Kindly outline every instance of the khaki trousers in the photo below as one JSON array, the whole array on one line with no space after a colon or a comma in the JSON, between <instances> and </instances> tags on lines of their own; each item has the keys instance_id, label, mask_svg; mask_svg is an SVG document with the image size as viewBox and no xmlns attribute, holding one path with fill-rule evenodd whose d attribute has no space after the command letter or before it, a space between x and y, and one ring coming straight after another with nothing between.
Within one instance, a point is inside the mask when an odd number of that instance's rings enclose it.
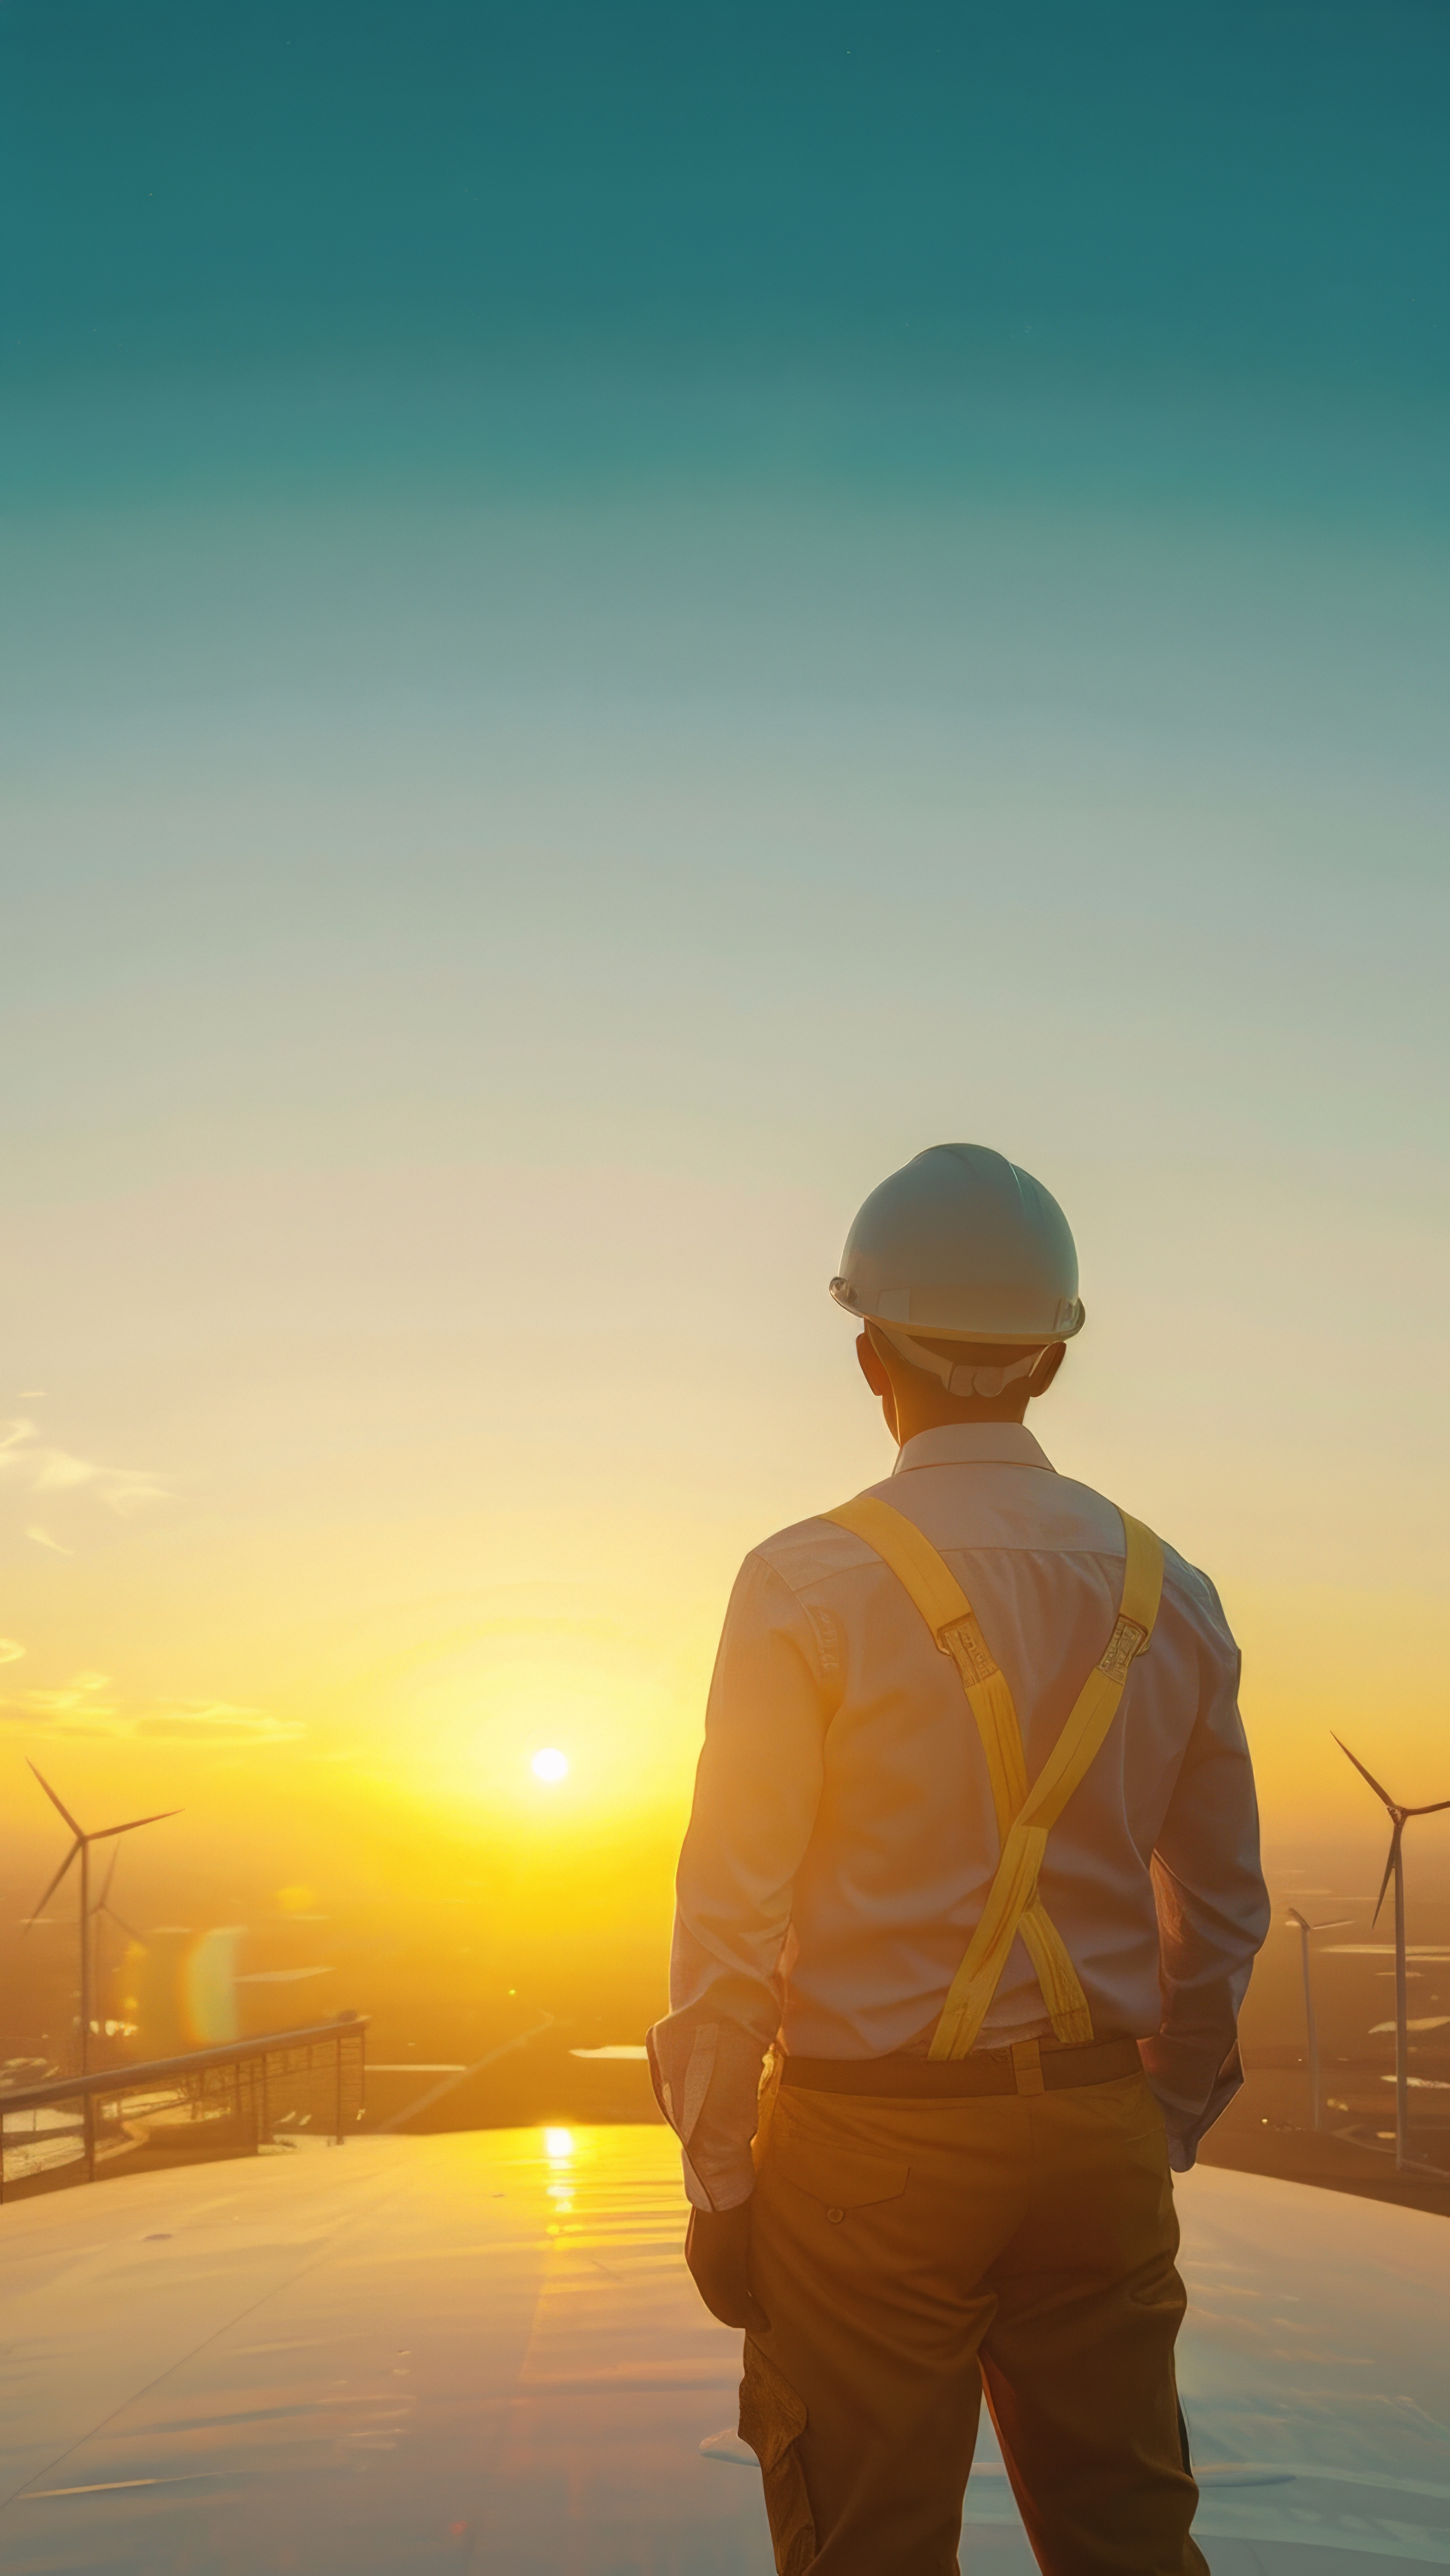
<instances>
[{"instance_id":1,"label":"khaki trousers","mask_svg":"<svg viewBox=\"0 0 1450 2576\"><path fill-rule=\"evenodd\" d=\"M964 2491L975 2444L983 2384L1032 2549L1049 2576L1207 2576L1206 2563L1189 2535L1198 2491L1181 2463L1172 2354L1186 2299L1175 2266L1178 2237L1161 2115L1142 2077L1038 2094L895 2100L783 2089L763 2106L750 2260L753 2287L772 2323L765 2338L746 2340L739 2430L761 2459L778 2576L956 2576Z\"/></svg>"}]
</instances>

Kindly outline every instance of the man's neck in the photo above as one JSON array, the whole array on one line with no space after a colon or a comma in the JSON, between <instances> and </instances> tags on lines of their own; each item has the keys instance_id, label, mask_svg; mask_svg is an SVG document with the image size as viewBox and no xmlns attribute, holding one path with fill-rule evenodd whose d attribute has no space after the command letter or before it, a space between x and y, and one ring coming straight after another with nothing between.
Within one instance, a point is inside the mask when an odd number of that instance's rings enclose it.
<instances>
[{"instance_id":1,"label":"man's neck","mask_svg":"<svg viewBox=\"0 0 1450 2576\"><path fill-rule=\"evenodd\" d=\"M977 1398L963 1399L948 1397L943 1390L937 1397L913 1388L896 1391L896 1436L899 1447L923 1431L966 1424L1021 1424L1025 1418L1028 1398L1017 1388L996 1399Z\"/></svg>"}]
</instances>

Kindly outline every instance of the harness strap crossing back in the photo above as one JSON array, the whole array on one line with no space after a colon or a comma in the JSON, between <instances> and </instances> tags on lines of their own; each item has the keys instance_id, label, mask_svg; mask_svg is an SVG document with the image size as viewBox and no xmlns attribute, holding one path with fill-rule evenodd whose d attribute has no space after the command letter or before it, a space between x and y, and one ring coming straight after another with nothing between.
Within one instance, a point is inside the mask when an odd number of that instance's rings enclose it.
<instances>
[{"instance_id":1,"label":"harness strap crossing back","mask_svg":"<svg viewBox=\"0 0 1450 2576\"><path fill-rule=\"evenodd\" d=\"M1056 2036L1063 2045L1084 2045L1095 2038L1088 2003L1068 1953L1037 1895L1038 1879L1049 1832L1102 1746L1117 1710L1133 1660L1148 1649L1164 1581L1161 1543L1146 1526L1122 1513L1127 1558L1119 1613L1102 1657L1089 1673L1053 1750L1030 1787L1016 1705L969 1601L944 1559L908 1518L875 1496L865 1495L821 1516L865 1540L902 1583L941 1651L954 1659L981 1738L989 1773L1000 1843L999 1862L976 1928L949 1992L929 2053L933 2060L964 2058L975 2043L1019 1930L1031 1959Z\"/></svg>"}]
</instances>

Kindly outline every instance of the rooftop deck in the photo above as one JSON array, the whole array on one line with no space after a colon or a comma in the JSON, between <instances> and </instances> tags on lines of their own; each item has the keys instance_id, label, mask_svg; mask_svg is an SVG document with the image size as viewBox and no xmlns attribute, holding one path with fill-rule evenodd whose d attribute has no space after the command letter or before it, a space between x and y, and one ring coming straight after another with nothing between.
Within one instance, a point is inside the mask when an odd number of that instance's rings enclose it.
<instances>
[{"instance_id":1,"label":"rooftop deck","mask_svg":"<svg viewBox=\"0 0 1450 2576\"><path fill-rule=\"evenodd\" d=\"M681 2207L673 2140L660 2128L576 2128L384 2138L134 2176L18 2204L0 2213L4 2338L0 2433L0 2564L12 2576L394 2576L466 2568L496 2576L771 2576L759 2480L733 2435L739 2340L703 2313L679 2261ZM1450 2566L1450 2230L1437 2218L1244 2175L1201 2170L1181 2187L1186 2266L1195 2300L1181 2374L1204 2489L1198 2529L1217 2576L1385 2576L1408 2563ZM964 2564L999 2576L1028 2576L1032 2563L988 2429L969 2490Z\"/></svg>"}]
</instances>

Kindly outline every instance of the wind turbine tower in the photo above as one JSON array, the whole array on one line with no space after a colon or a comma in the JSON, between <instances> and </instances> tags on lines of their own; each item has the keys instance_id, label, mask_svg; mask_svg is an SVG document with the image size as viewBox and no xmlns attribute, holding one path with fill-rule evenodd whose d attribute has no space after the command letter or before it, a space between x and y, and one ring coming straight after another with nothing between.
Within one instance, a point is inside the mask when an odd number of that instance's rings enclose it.
<instances>
[{"instance_id":1,"label":"wind turbine tower","mask_svg":"<svg viewBox=\"0 0 1450 2576\"><path fill-rule=\"evenodd\" d=\"M103 1920L110 1923L130 1942L139 1946L142 1942L142 1935L118 1913L109 1900L121 1847L118 1840L113 1850L98 1897L92 1909L92 1918L95 1928L93 1947L93 1973L96 1983L100 1984L100 1961L102 1957L101 1926Z\"/></svg>"},{"instance_id":2,"label":"wind turbine tower","mask_svg":"<svg viewBox=\"0 0 1450 2576\"><path fill-rule=\"evenodd\" d=\"M1312 1988L1309 1942L1311 1933L1344 1926L1350 1918L1336 1918L1326 1923L1312 1926L1295 1907L1289 1907L1287 1920L1300 1934L1302 1976L1307 2040L1307 2057L1311 2098L1312 2128L1317 2131L1321 2128L1321 2094L1317 2027Z\"/></svg>"},{"instance_id":3,"label":"wind turbine tower","mask_svg":"<svg viewBox=\"0 0 1450 2576\"><path fill-rule=\"evenodd\" d=\"M32 1761L28 1765L75 1838L29 1920L33 1923L79 1857L80 1868L80 2074L88 2073L93 2005L93 1911L90 1894L91 1844L127 1833L181 1812L177 1810L160 1812L88 1833L82 1828ZM110 1883L109 1873L99 1910L111 1911L106 1902Z\"/></svg>"},{"instance_id":4,"label":"wind turbine tower","mask_svg":"<svg viewBox=\"0 0 1450 2576\"><path fill-rule=\"evenodd\" d=\"M1404 1881L1402 1842L1404 1826L1410 1818L1450 1809L1450 1799L1418 1807L1406 1807L1395 1801L1336 1734L1334 1740L1381 1800L1391 1820L1393 1834L1372 1922L1376 1922L1392 1875L1395 1893L1396 2091L1396 2169L1402 2171L1410 2167L1408 2107L1408 2016Z\"/></svg>"}]
</instances>

